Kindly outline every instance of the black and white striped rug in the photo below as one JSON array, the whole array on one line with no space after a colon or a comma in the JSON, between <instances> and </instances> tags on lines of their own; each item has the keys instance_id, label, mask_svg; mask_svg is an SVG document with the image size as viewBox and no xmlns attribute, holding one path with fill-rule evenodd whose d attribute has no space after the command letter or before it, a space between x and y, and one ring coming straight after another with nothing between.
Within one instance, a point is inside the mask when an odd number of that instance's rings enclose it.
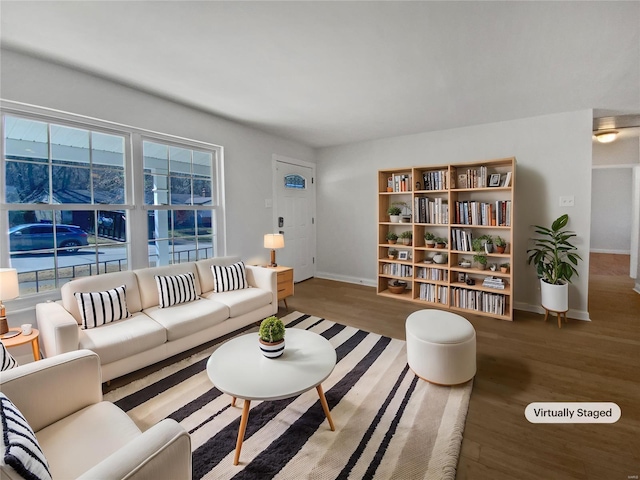
<instances>
[{"instance_id":1,"label":"black and white striped rug","mask_svg":"<svg viewBox=\"0 0 640 480\"><path fill-rule=\"evenodd\" d=\"M471 381L456 387L437 386L418 379L407 366L405 342L370 333L319 318L295 312L283 318L288 328L304 328L322 335L332 343L337 353L337 366L322 386L337 430L332 432L329 428L315 389L290 399L262 402L253 400L239 466L233 466L233 457L243 402L230 407L230 398L213 387L206 374L206 363L211 353L218 345L106 394L104 399L114 402L131 416L143 431L167 416L177 420L190 432L192 439L194 479L348 479L378 478L383 479L454 479L472 385Z\"/></svg>"}]
</instances>

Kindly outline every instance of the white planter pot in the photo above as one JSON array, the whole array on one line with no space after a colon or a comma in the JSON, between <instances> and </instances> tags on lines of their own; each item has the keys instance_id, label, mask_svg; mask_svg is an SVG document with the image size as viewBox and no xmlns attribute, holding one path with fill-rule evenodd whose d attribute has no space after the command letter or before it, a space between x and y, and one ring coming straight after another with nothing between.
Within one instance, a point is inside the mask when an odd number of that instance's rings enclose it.
<instances>
[{"instance_id":1,"label":"white planter pot","mask_svg":"<svg viewBox=\"0 0 640 480\"><path fill-rule=\"evenodd\" d=\"M272 343L266 342L259 338L259 345L262 352L265 357L270 358L276 358L280 356L284 353L285 343L284 339L279 342Z\"/></svg>"},{"instance_id":2,"label":"white planter pot","mask_svg":"<svg viewBox=\"0 0 640 480\"><path fill-rule=\"evenodd\" d=\"M393 223L400 223L400 215L390 215L390 222Z\"/></svg>"},{"instance_id":3,"label":"white planter pot","mask_svg":"<svg viewBox=\"0 0 640 480\"><path fill-rule=\"evenodd\" d=\"M540 279L541 291L541 302L543 307L548 310L556 312L564 312L568 311L568 283L557 285L550 284Z\"/></svg>"}]
</instances>

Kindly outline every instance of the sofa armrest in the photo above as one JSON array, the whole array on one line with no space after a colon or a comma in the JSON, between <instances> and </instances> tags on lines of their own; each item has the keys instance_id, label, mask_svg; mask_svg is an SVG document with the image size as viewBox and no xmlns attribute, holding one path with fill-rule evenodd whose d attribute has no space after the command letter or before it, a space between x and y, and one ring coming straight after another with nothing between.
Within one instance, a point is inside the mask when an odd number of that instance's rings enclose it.
<instances>
[{"instance_id":1,"label":"sofa armrest","mask_svg":"<svg viewBox=\"0 0 640 480\"><path fill-rule=\"evenodd\" d=\"M67 352L77 350L79 343L78 324L74 317L59 303L54 302L36 304L36 315L38 326L40 333L40 343L47 358L56 355Z\"/></svg>"},{"instance_id":2,"label":"sofa armrest","mask_svg":"<svg viewBox=\"0 0 640 480\"><path fill-rule=\"evenodd\" d=\"M165 419L147 430L132 441L80 476L78 480L118 480L122 479L133 480L169 480L182 479L187 480L192 478L192 465L191 440L189 435L180 424L171 419Z\"/></svg>"},{"instance_id":3,"label":"sofa armrest","mask_svg":"<svg viewBox=\"0 0 640 480\"><path fill-rule=\"evenodd\" d=\"M277 304L278 293L277 278L277 274L275 270L268 268L250 265L246 265L247 281L250 286L260 288L272 292L272 296L273 300L272 303Z\"/></svg>"},{"instance_id":4,"label":"sofa armrest","mask_svg":"<svg viewBox=\"0 0 640 480\"><path fill-rule=\"evenodd\" d=\"M17 367L3 372L0 378L0 389L17 407L23 414L34 431L38 431L73 413L102 400L100 361L98 355L88 350L78 350Z\"/></svg>"}]
</instances>

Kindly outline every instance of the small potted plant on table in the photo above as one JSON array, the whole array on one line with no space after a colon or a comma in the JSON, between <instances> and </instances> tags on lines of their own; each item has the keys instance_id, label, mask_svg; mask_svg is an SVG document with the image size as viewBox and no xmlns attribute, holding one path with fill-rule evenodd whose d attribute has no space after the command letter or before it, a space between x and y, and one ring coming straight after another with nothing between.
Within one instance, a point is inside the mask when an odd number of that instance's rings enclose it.
<instances>
[{"instance_id":1,"label":"small potted plant on table","mask_svg":"<svg viewBox=\"0 0 640 480\"><path fill-rule=\"evenodd\" d=\"M284 340L285 334L285 327L282 321L275 316L271 316L264 319L261 323L259 329L259 338L260 348L264 356L268 358L275 358L280 356L283 354L285 346Z\"/></svg>"}]
</instances>

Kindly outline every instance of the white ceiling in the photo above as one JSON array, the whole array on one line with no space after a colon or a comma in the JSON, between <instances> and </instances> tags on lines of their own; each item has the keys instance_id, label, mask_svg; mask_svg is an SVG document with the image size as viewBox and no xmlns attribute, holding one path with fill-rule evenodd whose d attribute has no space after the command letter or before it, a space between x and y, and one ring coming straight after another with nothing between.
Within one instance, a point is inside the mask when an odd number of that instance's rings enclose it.
<instances>
[{"instance_id":1,"label":"white ceiling","mask_svg":"<svg viewBox=\"0 0 640 480\"><path fill-rule=\"evenodd\" d=\"M4 1L0 2L2 47L37 55L130 85L315 147L328 146L399 135L438 130L588 108L604 113L640 113L640 2L425 2L356 2L118 1Z\"/></svg>"}]
</instances>

